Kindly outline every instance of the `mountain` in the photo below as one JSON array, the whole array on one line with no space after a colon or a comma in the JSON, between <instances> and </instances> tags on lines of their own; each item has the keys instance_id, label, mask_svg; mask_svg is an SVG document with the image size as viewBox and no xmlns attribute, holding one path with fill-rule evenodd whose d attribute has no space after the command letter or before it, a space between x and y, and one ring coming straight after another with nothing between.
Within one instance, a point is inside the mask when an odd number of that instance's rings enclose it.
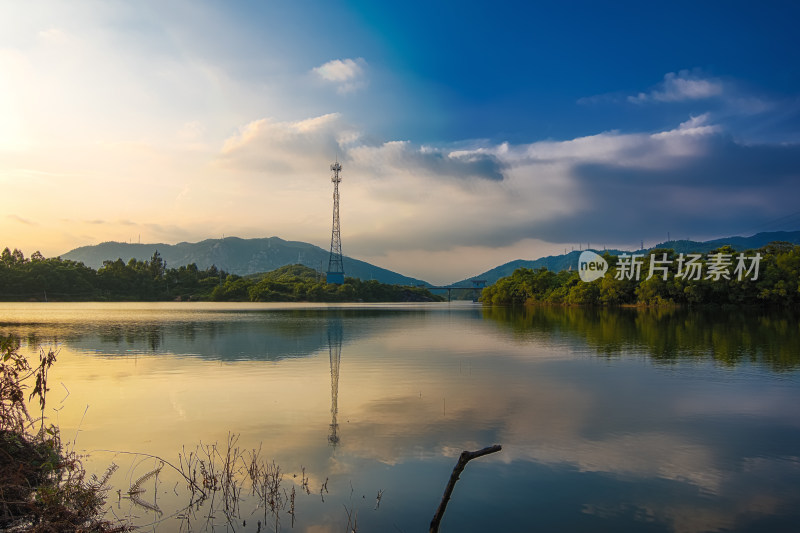
<instances>
[{"instance_id":1,"label":"mountain","mask_svg":"<svg viewBox=\"0 0 800 533\"><path fill-rule=\"evenodd\" d=\"M536 269L544 267L549 270L557 272L572 267L573 269L577 268L578 260L581 251L573 251L566 254L555 256L549 256L533 260L528 260L518 259L493 268L485 272L455 283L452 285L468 287L473 285L471 280L476 279L486 280L486 285L491 285L499 279L503 277L510 276L517 268L525 268ZM606 250L613 255L616 255L624 252L617 250ZM599 251L600 254L605 253L605 251Z\"/></svg>"},{"instance_id":2,"label":"mountain","mask_svg":"<svg viewBox=\"0 0 800 533\"><path fill-rule=\"evenodd\" d=\"M658 244L650 249L631 251L607 250L611 255L618 255L622 253L646 253L650 250L658 248L671 248L677 253L699 253L704 254L728 244L737 251L756 249L775 241L784 241L800 245L800 231L778 231L776 232L764 232L748 237L735 236L700 242L687 240L670 241ZM487 285L492 284L502 277L509 276L518 268L528 268L535 269L543 267L556 272L570 268L577 269L578 259L581 251L573 251L566 254L541 258L534 260L515 260L453 284L459 286L472 286L471 279L479 279L486 280ZM602 255L606 250L595 250Z\"/></svg>"},{"instance_id":3,"label":"mountain","mask_svg":"<svg viewBox=\"0 0 800 533\"><path fill-rule=\"evenodd\" d=\"M656 246L662 248L672 248L678 253L706 253L725 245L729 245L737 251L741 251L760 248L771 242L778 241L785 241L794 244L800 244L800 231L778 231L776 232L762 232L749 237L736 236L723 238L702 242L691 241L685 240L665 242Z\"/></svg>"},{"instance_id":4,"label":"mountain","mask_svg":"<svg viewBox=\"0 0 800 533\"><path fill-rule=\"evenodd\" d=\"M230 273L244 275L267 272L289 264L301 264L320 271L327 270L329 251L308 243L284 240L277 237L249 239L227 237L223 239L210 239L195 243L182 242L174 245L162 243L150 244L132 244L116 242L105 242L97 245L80 247L61 255L62 258L82 262L86 265L96 269L100 268L105 260L115 260L119 258L126 262L133 258L140 260L149 260L155 251L159 252L169 268L195 263L201 270L213 265ZM346 275L364 280L373 279L383 283L403 285L431 285L424 281L402 275L353 258L344 257L343 262Z\"/></svg>"},{"instance_id":5,"label":"mountain","mask_svg":"<svg viewBox=\"0 0 800 533\"><path fill-rule=\"evenodd\" d=\"M130 258L149 260L157 249L170 268L195 263L201 270L214 265L221 269L234 274L243 275L268 272L289 264L302 264L323 272L327 267L329 251L308 243L284 240L277 237L250 239L227 237L223 239L210 239L195 243L184 242L173 245L161 243L155 244L132 244L116 242L107 242L92 246L80 247L63 254L61 258L79 261L95 269L101 267L104 261L120 258L127 262ZM644 253L655 248L672 248L678 253L706 253L727 244L738 250L756 249L774 241L786 241L800 245L800 231L763 232L749 237L734 236L701 242L685 240L665 242L637 253ZM510 275L518 268L546 268L553 271L576 268L580 251L574 251L562 255L545 257L534 260L515 260L482 273L452 284L456 286L472 287L471 279L483 279L490 285L500 278ZM358 260L344 257L344 267L347 275L364 280L374 279L383 283L405 285L432 285L424 281L413 278ZM606 250L613 255L634 252L617 250Z\"/></svg>"}]
</instances>

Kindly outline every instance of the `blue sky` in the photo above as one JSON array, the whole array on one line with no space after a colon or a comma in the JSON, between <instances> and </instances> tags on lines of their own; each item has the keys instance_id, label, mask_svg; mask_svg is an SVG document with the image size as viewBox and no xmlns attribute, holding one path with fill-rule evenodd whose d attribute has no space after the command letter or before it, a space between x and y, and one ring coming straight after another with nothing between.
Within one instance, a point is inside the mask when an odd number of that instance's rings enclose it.
<instances>
[{"instance_id":1,"label":"blue sky","mask_svg":"<svg viewBox=\"0 0 800 533\"><path fill-rule=\"evenodd\" d=\"M0 2L0 176L6 207L0 218L1 244L55 256L82 245L111 240L173 243L232 235L243 237L276 236L328 246L330 231L329 163L337 156L343 164L342 235L344 253L432 282L450 282L517 258L532 259L581 245L625 247L662 242L666 237L699 239L800 227L800 44L796 29L800 8L788 2L547 2L492 3L480 2L105 2Z\"/></svg>"}]
</instances>

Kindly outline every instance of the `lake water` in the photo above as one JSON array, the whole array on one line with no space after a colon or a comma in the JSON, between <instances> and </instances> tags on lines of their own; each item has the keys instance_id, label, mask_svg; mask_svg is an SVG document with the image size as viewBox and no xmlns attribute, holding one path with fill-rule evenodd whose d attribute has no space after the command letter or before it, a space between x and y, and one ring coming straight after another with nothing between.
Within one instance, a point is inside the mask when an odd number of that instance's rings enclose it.
<instances>
[{"instance_id":1,"label":"lake water","mask_svg":"<svg viewBox=\"0 0 800 533\"><path fill-rule=\"evenodd\" d=\"M358 532L426 532L460 452L501 443L503 451L471 461L456 486L440 531L526 531L800 531L800 321L796 314L545 308L523 310L487 309L471 304L388 305L202 304L29 304L0 304L0 333L20 336L25 355L54 346L61 352L50 376L46 415L61 426L63 439L85 456L86 469L99 475L112 462L120 467L111 477L108 514L151 531L265 531L340 532L356 519ZM241 497L226 512L224 492L207 490L209 498L198 502L178 473L168 466L138 485L145 491L129 496L128 491L163 458L176 466L214 442L224 456L231 435L240 451ZM276 512L254 495L244 473L250 450L260 447L260 456L283 472ZM294 489L294 516L289 504Z\"/></svg>"}]
</instances>

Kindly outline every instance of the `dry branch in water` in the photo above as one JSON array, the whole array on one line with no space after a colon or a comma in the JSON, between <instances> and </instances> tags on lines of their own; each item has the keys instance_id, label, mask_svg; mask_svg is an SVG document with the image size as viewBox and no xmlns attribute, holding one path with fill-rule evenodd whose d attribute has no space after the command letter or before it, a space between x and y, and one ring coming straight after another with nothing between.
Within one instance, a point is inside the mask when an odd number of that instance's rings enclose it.
<instances>
[{"instance_id":1,"label":"dry branch in water","mask_svg":"<svg viewBox=\"0 0 800 533\"><path fill-rule=\"evenodd\" d=\"M474 452L466 451L462 452L456 465L453 470L439 506L430 524L430 533L438 533L440 523L450 498L455 485L468 462L473 459L496 452L501 451L502 445L494 445Z\"/></svg>"}]
</instances>

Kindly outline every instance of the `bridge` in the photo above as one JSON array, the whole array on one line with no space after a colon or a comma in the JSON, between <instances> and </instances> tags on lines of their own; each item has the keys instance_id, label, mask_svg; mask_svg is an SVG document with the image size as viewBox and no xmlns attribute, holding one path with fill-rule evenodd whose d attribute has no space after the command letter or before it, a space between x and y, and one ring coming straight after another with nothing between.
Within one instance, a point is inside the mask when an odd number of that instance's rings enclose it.
<instances>
[{"instance_id":1,"label":"bridge","mask_svg":"<svg viewBox=\"0 0 800 533\"><path fill-rule=\"evenodd\" d=\"M456 290L466 290L473 291L473 301L477 302L481 290L486 287L486 280L476 279L471 280L472 286L460 286L456 285L442 286L435 286L417 285L420 287L430 290L447 290L447 299L449 303L451 300L451 291Z\"/></svg>"}]
</instances>

